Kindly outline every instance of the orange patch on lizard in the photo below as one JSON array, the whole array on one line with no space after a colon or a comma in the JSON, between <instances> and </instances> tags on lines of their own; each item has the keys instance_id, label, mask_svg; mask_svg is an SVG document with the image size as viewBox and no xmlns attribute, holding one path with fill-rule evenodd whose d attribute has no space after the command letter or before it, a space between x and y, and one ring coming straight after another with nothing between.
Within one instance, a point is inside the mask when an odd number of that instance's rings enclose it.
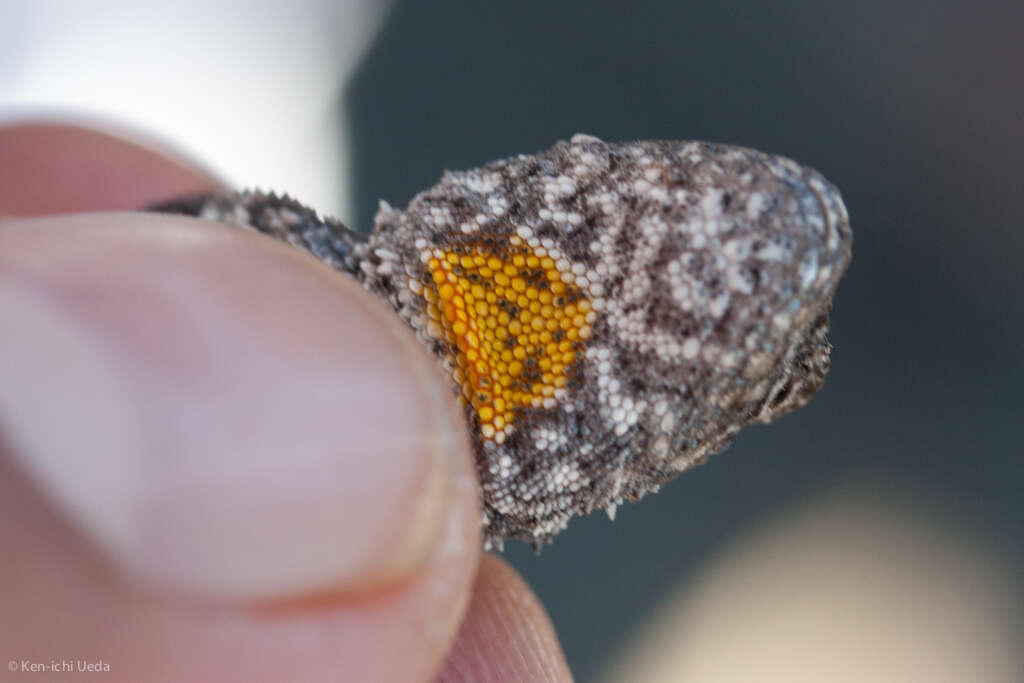
<instances>
[{"instance_id":1,"label":"orange patch on lizard","mask_svg":"<svg viewBox=\"0 0 1024 683\"><path fill-rule=\"evenodd\" d=\"M591 330L596 315L589 302L574 284L571 272L560 270L554 259L537 253L513 235L508 248L500 252L478 244L432 250L426 264L432 282L423 290L430 322L428 331L447 342L454 361L454 378L479 418L483 437L501 443L512 430L516 410L525 406L550 407L564 396L570 370Z\"/></svg>"}]
</instances>

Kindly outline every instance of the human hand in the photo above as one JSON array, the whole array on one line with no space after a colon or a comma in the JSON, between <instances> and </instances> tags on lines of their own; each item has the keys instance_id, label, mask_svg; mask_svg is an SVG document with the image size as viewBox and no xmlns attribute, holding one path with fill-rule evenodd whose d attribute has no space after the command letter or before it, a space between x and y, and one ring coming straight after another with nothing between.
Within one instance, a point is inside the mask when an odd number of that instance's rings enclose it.
<instances>
[{"instance_id":1,"label":"human hand","mask_svg":"<svg viewBox=\"0 0 1024 683\"><path fill-rule=\"evenodd\" d=\"M10 662L101 661L110 667L109 680L426 680L442 669L441 680L567 680L571 677L544 609L518 576L500 559L480 553L478 496L465 426L435 363L397 318L350 281L311 257L260 235L186 218L131 213L47 214L128 210L182 194L218 189L211 178L152 151L103 135L54 125L0 128L0 215L48 217L0 220L0 538L0 641Z\"/></svg>"}]
</instances>

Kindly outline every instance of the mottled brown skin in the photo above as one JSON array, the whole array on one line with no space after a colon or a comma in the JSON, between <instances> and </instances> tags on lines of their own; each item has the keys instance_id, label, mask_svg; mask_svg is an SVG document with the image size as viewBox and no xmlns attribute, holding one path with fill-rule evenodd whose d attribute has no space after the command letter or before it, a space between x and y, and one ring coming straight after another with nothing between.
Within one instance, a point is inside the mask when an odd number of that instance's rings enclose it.
<instances>
[{"instance_id":1,"label":"mottled brown skin","mask_svg":"<svg viewBox=\"0 0 1024 683\"><path fill-rule=\"evenodd\" d=\"M493 162L473 171L446 173L438 185L416 196L403 213L382 204L370 236L358 234L285 197L253 193L204 198L158 207L239 224L282 238L356 278L370 291L387 301L452 373L461 353L448 330L439 333L425 312L433 281L427 263L431 253L460 253L483 244L499 251L513 240L558 262L559 271L597 313L562 389L544 404L518 407L503 441L483 434L479 412L467 402L482 487L486 542L499 546L505 537L516 537L539 547L565 527L571 516L637 499L726 446L744 425L771 420L804 404L822 384L829 365L828 315L835 288L850 259L852 239L847 214L837 190L814 171L786 159L743 148L692 142L605 143L589 136L578 136L543 152Z\"/></svg>"}]
</instances>

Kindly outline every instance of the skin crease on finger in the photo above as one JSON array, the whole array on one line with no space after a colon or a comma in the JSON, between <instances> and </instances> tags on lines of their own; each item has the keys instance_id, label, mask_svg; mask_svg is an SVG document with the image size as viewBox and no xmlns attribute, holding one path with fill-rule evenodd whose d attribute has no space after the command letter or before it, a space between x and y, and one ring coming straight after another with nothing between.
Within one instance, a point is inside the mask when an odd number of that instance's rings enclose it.
<instances>
[{"instance_id":1,"label":"skin crease on finger","mask_svg":"<svg viewBox=\"0 0 1024 683\"><path fill-rule=\"evenodd\" d=\"M363 595L332 596L287 603L284 609L251 608L207 602L148 591L126 579L61 517L9 458L0 430L0 543L18 550L0 558L0 601L5 607L0 623L0 639L21 657L43 662L69 654L108 661L114 680L412 680L425 679L441 665L467 601L475 562L435 551L415 579ZM19 197L12 198L0 190L0 215L34 215L63 211L134 207L160 198L217 186L198 172L176 166L143 148L83 129L27 126L20 130L0 129L0 188L10 188L7 179L18 177ZM523 680L571 680L543 609L519 578L498 559L486 559L478 577L471 608L446 672L446 680L466 680L449 672L478 671L473 653L494 652L494 677ZM477 531L473 524L447 528L439 547L474 544ZM475 484L461 479L462 498L476 506ZM74 191L45 204L54 187L73 187ZM31 160L32 148L41 149L42 160ZM500 667L501 653L513 653ZM61 144L52 145L51 132ZM546 670L551 677L535 677Z\"/></svg>"},{"instance_id":2,"label":"skin crease on finger","mask_svg":"<svg viewBox=\"0 0 1024 683\"><path fill-rule=\"evenodd\" d=\"M443 658L460 617L473 567L465 558L439 551L412 581L361 600L307 603L302 610L277 611L193 600L148 591L125 579L45 504L30 482L4 459L0 459L0 512L5 520L2 535L6 548L18 548L0 558L0 600L5 608L0 624L0 641L15 658L41 662L70 657L105 661L111 668L112 680L245 680L249 681L424 680ZM442 541L453 547L473 540L464 538ZM452 528L448 533L466 535L466 529Z\"/></svg>"}]
</instances>

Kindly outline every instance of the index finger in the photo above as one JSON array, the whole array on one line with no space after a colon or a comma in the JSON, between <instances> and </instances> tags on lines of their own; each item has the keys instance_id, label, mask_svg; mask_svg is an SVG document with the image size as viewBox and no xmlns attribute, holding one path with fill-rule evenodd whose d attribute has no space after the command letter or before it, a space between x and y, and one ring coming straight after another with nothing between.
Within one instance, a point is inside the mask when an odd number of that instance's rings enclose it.
<instances>
[{"instance_id":1,"label":"index finger","mask_svg":"<svg viewBox=\"0 0 1024 683\"><path fill-rule=\"evenodd\" d=\"M129 210L178 196L223 190L223 183L183 157L175 159L169 150L130 142L113 135L74 126L44 123L24 123L0 128L0 215L25 216L104 210Z\"/></svg>"}]
</instances>

